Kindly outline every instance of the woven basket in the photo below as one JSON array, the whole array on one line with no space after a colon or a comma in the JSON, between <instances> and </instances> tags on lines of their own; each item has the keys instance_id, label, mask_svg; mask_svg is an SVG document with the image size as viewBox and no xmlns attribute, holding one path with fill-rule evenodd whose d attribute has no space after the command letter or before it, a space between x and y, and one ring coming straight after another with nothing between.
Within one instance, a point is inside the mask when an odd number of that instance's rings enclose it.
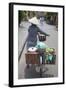
<instances>
[{"instance_id":1,"label":"woven basket","mask_svg":"<svg viewBox=\"0 0 66 90\"><path fill-rule=\"evenodd\" d=\"M46 41L46 35L44 35L40 33L38 34L39 40L40 41Z\"/></svg>"}]
</instances>

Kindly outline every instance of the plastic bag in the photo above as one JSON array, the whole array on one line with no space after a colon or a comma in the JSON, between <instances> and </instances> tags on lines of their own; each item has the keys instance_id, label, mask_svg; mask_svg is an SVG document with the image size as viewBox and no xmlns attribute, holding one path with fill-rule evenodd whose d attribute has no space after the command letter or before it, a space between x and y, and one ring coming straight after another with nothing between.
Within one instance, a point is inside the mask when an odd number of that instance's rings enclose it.
<instances>
[{"instance_id":1,"label":"plastic bag","mask_svg":"<svg viewBox=\"0 0 66 90\"><path fill-rule=\"evenodd\" d=\"M36 48L39 49L45 49L49 47L43 42L37 42Z\"/></svg>"}]
</instances>

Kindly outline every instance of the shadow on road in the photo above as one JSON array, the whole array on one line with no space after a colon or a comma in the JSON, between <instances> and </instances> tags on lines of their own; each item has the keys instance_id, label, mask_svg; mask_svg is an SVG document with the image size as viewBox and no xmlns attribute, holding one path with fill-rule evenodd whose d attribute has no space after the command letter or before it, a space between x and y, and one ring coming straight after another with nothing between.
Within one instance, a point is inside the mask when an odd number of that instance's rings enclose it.
<instances>
[{"instance_id":1,"label":"shadow on road","mask_svg":"<svg viewBox=\"0 0 66 90\"><path fill-rule=\"evenodd\" d=\"M45 78L54 77L54 75L46 74L43 72L42 71L42 75L41 77L41 73L36 71L35 66L31 65L33 66L30 66L28 69L26 66L25 71L25 78Z\"/></svg>"}]
</instances>

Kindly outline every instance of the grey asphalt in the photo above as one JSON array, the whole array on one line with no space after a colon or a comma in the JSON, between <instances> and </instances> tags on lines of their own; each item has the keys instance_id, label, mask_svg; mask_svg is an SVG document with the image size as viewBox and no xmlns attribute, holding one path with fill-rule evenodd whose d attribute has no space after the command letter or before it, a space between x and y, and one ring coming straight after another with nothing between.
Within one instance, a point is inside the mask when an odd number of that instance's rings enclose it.
<instances>
[{"instance_id":1,"label":"grey asphalt","mask_svg":"<svg viewBox=\"0 0 66 90\"><path fill-rule=\"evenodd\" d=\"M55 48L56 54L56 63L53 65L43 65L44 69L46 66L47 70L46 71L42 73L42 77L44 78L53 77L57 77L58 75L58 33L57 28L53 25L48 25L44 20L43 24L40 24L39 28L43 30L51 36L47 37L46 41L45 42L49 47L54 48ZM32 65L29 69L26 67L25 57L26 49L26 44L25 47L20 59L20 61L18 63L18 77L19 79L28 78L40 78L40 72L37 72L36 70L36 66ZM18 55L19 55L22 49L23 45L24 42L27 37L28 33L28 27L31 25L29 23L25 21L26 22L21 22L20 26L18 30Z\"/></svg>"}]
</instances>

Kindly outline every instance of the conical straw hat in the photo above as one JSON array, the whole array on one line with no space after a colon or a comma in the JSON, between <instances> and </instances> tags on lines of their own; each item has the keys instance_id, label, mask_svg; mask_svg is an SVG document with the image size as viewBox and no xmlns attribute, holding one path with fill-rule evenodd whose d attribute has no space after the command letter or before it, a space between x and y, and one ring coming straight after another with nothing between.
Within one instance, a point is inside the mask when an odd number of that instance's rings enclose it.
<instances>
[{"instance_id":1,"label":"conical straw hat","mask_svg":"<svg viewBox=\"0 0 66 90\"><path fill-rule=\"evenodd\" d=\"M38 25L39 23L38 19L35 17L32 18L28 20L31 24L32 23Z\"/></svg>"}]
</instances>

